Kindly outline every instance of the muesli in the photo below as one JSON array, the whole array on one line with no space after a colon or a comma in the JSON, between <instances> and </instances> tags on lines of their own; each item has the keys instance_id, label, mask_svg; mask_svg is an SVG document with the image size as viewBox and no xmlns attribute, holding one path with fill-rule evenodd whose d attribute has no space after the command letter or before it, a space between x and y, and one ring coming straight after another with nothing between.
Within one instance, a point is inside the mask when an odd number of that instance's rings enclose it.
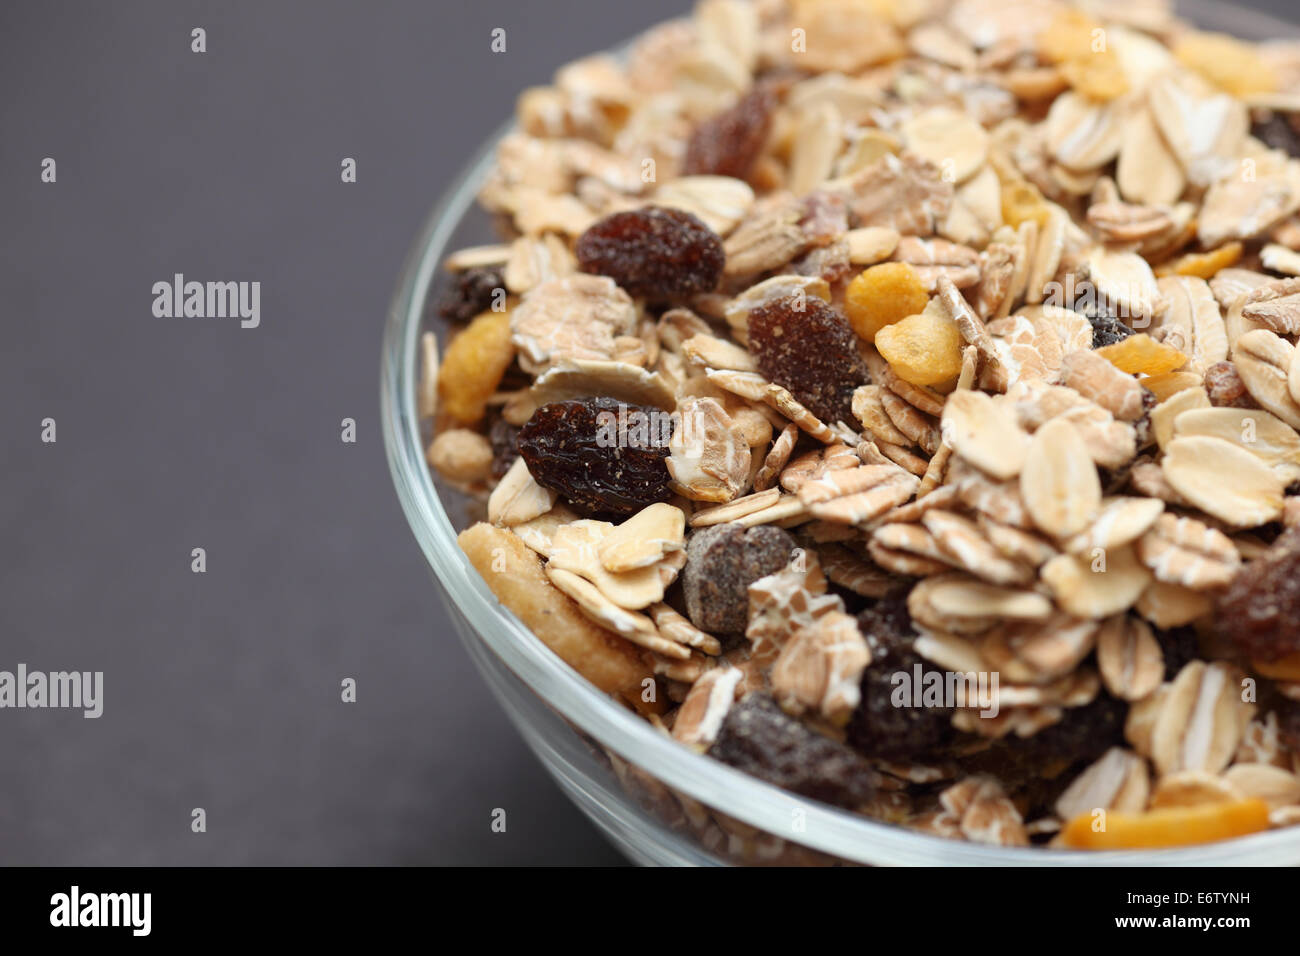
<instances>
[{"instance_id":1,"label":"muesli","mask_svg":"<svg viewBox=\"0 0 1300 956\"><path fill-rule=\"evenodd\" d=\"M804 796L950 838L1009 846L1156 847L1210 841L1300 822L1300 60L1300 42L1247 43L1178 21L1163 0L702 0L691 17L651 29L621 59L598 55L564 66L549 86L525 90L479 201L503 226L502 243L453 253L437 306L453 331L440 343L426 333L421 410L432 422L428 461L447 483L482 500L486 517L459 536L466 554L504 604L583 676L681 743Z\"/></svg>"}]
</instances>

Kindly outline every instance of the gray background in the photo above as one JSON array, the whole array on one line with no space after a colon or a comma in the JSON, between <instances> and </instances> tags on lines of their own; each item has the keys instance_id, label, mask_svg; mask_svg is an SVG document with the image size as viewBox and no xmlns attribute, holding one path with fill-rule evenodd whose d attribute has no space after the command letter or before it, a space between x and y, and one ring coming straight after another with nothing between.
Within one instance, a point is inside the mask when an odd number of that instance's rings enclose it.
<instances>
[{"instance_id":1,"label":"gray background","mask_svg":"<svg viewBox=\"0 0 1300 956\"><path fill-rule=\"evenodd\" d=\"M605 47L689 4L588 0L437 2L3 2L0 6L0 277L5 317L0 355L0 669L104 670L105 712L97 721L66 711L0 711L0 861L25 864L202 864L617 863L620 858L562 797L498 711L456 641L391 489L376 419L380 323L401 262L432 202L478 143L511 111L516 92L576 56ZM198 280L260 280L263 325L242 331L235 320L154 319L150 286L178 271ZM490 54L489 32L505 26L509 52ZM339 442L341 418L357 419L358 444ZM340 183L340 160L358 159L358 183ZM191 548L207 549L208 573L190 573ZM207 29L208 52L190 53L190 29ZM357 679L358 703L339 702L342 678ZM40 183L42 158L57 159L58 183ZM508 833L490 832L492 808L508 810ZM58 443L41 444L40 421L56 418ZM208 833L190 832L193 807L206 808Z\"/></svg>"}]
</instances>

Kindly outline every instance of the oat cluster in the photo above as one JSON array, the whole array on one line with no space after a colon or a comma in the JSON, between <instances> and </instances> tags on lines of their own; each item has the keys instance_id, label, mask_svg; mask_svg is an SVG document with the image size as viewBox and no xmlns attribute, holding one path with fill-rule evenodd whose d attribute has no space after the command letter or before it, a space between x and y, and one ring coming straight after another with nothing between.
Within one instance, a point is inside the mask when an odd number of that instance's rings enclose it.
<instances>
[{"instance_id":1,"label":"oat cluster","mask_svg":"<svg viewBox=\"0 0 1300 956\"><path fill-rule=\"evenodd\" d=\"M433 424L429 465L486 509L460 543L500 600L573 668L681 743L795 792L930 833L1000 845L1155 847L1212 840L1300 822L1300 43L1252 44L1194 29L1159 0L702 0L692 17L653 28L621 60L596 55L561 68L551 85L526 90L479 200L506 230L502 243L454 252L439 309L453 324L443 348L427 333L420 405ZM623 783L712 848L749 860L802 859L803 849L692 804L612 754ZM941 693L900 703L893 692L907 682L941 687L955 675L997 679L984 698Z\"/></svg>"}]
</instances>

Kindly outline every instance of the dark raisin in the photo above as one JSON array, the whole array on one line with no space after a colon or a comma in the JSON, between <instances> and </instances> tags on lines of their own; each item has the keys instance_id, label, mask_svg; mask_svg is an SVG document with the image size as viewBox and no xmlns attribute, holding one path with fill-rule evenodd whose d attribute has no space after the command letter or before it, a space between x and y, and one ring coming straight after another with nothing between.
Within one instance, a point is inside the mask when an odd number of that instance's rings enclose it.
<instances>
[{"instance_id":1,"label":"dark raisin","mask_svg":"<svg viewBox=\"0 0 1300 956\"><path fill-rule=\"evenodd\" d=\"M915 687L918 672L924 682L928 673L939 672L915 653L913 646L916 637L904 596L885 598L859 615L858 624L871 652L871 663L864 671L860 685L861 699L847 726L847 739L850 745L865 755L890 760L918 760L943 759L960 737L951 724L953 708L949 706L896 706L894 695L898 685L894 675L902 673L918 692L925 686Z\"/></svg>"},{"instance_id":2,"label":"dark raisin","mask_svg":"<svg viewBox=\"0 0 1300 956\"><path fill-rule=\"evenodd\" d=\"M1277 539L1266 553L1245 565L1238 573L1218 602L1217 622L1219 633L1230 639L1248 658L1268 662L1300 650L1300 526L1286 531Z\"/></svg>"},{"instance_id":3,"label":"dark raisin","mask_svg":"<svg viewBox=\"0 0 1300 956\"><path fill-rule=\"evenodd\" d=\"M518 449L535 481L579 507L593 512L622 515L634 513L651 504L671 497L666 461L672 424L666 412L619 402L609 398L586 398L551 403L538 409L518 433Z\"/></svg>"},{"instance_id":4,"label":"dark raisin","mask_svg":"<svg viewBox=\"0 0 1300 956\"><path fill-rule=\"evenodd\" d=\"M1141 394L1143 409L1141 416L1133 423L1136 435L1136 446L1139 451L1153 445L1156 440L1151 418L1151 412L1157 405L1159 401L1153 393L1143 388Z\"/></svg>"},{"instance_id":5,"label":"dark raisin","mask_svg":"<svg viewBox=\"0 0 1300 956\"><path fill-rule=\"evenodd\" d=\"M1061 720L1026 738L1010 735L999 739L994 745L962 762L969 771L994 773L1008 786L1015 787L1039 777L1054 777L1071 767L1084 765L1095 760L1111 747L1123 745L1123 729L1127 715L1127 705L1102 691L1089 705L1065 710Z\"/></svg>"},{"instance_id":6,"label":"dark raisin","mask_svg":"<svg viewBox=\"0 0 1300 956\"><path fill-rule=\"evenodd\" d=\"M748 586L760 578L780 571L790 563L798 544L786 531L772 526L762 525L747 530L736 524L723 524L695 531L690 538L682 580L687 614L695 625L705 631L720 634L733 634L745 631L748 618Z\"/></svg>"},{"instance_id":7,"label":"dark raisin","mask_svg":"<svg viewBox=\"0 0 1300 956\"><path fill-rule=\"evenodd\" d=\"M1093 328L1093 348L1100 348L1121 341L1134 334L1132 329L1122 323L1117 317L1104 313L1086 316Z\"/></svg>"},{"instance_id":8,"label":"dark raisin","mask_svg":"<svg viewBox=\"0 0 1300 956\"><path fill-rule=\"evenodd\" d=\"M1275 697L1271 708L1277 718L1279 738L1284 745L1293 752L1300 753L1300 702L1279 695Z\"/></svg>"},{"instance_id":9,"label":"dark raisin","mask_svg":"<svg viewBox=\"0 0 1300 956\"><path fill-rule=\"evenodd\" d=\"M822 300L811 296L790 296L753 309L748 320L749 345L763 376L787 389L825 423L852 422L851 399L855 389L869 381L866 367L857 350L857 339L846 320Z\"/></svg>"},{"instance_id":10,"label":"dark raisin","mask_svg":"<svg viewBox=\"0 0 1300 956\"><path fill-rule=\"evenodd\" d=\"M502 270L496 267L478 267L465 270L452 276L450 282L438 300L437 309L439 315L453 322L466 322L492 307L498 289L504 290L504 280Z\"/></svg>"},{"instance_id":11,"label":"dark raisin","mask_svg":"<svg viewBox=\"0 0 1300 956\"><path fill-rule=\"evenodd\" d=\"M1211 404L1218 407L1252 408L1258 406L1250 395L1234 363L1228 360L1210 365L1205 371L1204 382Z\"/></svg>"},{"instance_id":12,"label":"dark raisin","mask_svg":"<svg viewBox=\"0 0 1300 956\"><path fill-rule=\"evenodd\" d=\"M692 214L674 208L647 206L640 209L611 214L593 224L579 238L576 245L576 255L582 271L611 277L630 294L657 300L678 299L698 293L711 291L716 287L725 263L722 241L709 227Z\"/></svg>"},{"instance_id":13,"label":"dark raisin","mask_svg":"<svg viewBox=\"0 0 1300 956\"><path fill-rule=\"evenodd\" d=\"M754 692L732 706L708 755L769 783L817 800L851 809L868 802L876 792L879 776L862 757L843 744L817 733L784 712L769 693Z\"/></svg>"},{"instance_id":14,"label":"dark raisin","mask_svg":"<svg viewBox=\"0 0 1300 956\"><path fill-rule=\"evenodd\" d=\"M1285 114L1270 113L1266 119L1252 125L1251 134L1272 149L1279 149L1293 157L1300 157L1300 135Z\"/></svg>"},{"instance_id":15,"label":"dark raisin","mask_svg":"<svg viewBox=\"0 0 1300 956\"><path fill-rule=\"evenodd\" d=\"M777 99L770 90L761 87L745 95L730 108L698 124L692 132L686 148L683 171L687 175L709 174L745 179L767 140Z\"/></svg>"},{"instance_id":16,"label":"dark raisin","mask_svg":"<svg viewBox=\"0 0 1300 956\"><path fill-rule=\"evenodd\" d=\"M1164 679L1169 682L1190 662L1199 657L1199 642L1195 629L1189 625L1165 631L1156 631L1156 636L1161 646L1165 665Z\"/></svg>"},{"instance_id":17,"label":"dark raisin","mask_svg":"<svg viewBox=\"0 0 1300 956\"><path fill-rule=\"evenodd\" d=\"M518 457L518 438L519 428L499 417L491 426L488 436L493 452L493 459L491 473L493 478L501 479Z\"/></svg>"}]
</instances>

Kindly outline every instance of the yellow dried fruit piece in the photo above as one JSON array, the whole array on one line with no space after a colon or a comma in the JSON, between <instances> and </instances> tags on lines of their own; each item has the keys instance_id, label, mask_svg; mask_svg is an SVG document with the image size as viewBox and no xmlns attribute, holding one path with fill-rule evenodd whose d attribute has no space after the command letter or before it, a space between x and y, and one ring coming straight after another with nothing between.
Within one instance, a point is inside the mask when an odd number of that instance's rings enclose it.
<instances>
[{"instance_id":1,"label":"yellow dried fruit piece","mask_svg":"<svg viewBox=\"0 0 1300 956\"><path fill-rule=\"evenodd\" d=\"M1158 402L1162 402L1181 391L1202 385L1204 380L1201 374L1194 372L1184 372L1180 371L1147 376L1141 379L1140 383L1145 389L1153 394Z\"/></svg>"},{"instance_id":2,"label":"yellow dried fruit piece","mask_svg":"<svg viewBox=\"0 0 1300 956\"><path fill-rule=\"evenodd\" d=\"M1274 91L1277 87L1277 77L1268 63L1263 60L1252 45L1225 34L1193 31L1184 34L1174 43L1173 52L1176 59L1221 89L1237 97Z\"/></svg>"},{"instance_id":3,"label":"yellow dried fruit piece","mask_svg":"<svg viewBox=\"0 0 1300 956\"><path fill-rule=\"evenodd\" d=\"M438 388L440 407L461 424L474 424L484 417L487 401L497 389L514 356L514 351L511 339L510 316L508 312L485 312L476 317L448 346L440 371Z\"/></svg>"},{"instance_id":4,"label":"yellow dried fruit piece","mask_svg":"<svg viewBox=\"0 0 1300 956\"><path fill-rule=\"evenodd\" d=\"M1038 37L1038 52L1044 60L1054 63L1062 63L1091 53L1101 25L1085 13L1075 9L1062 9L1053 19L1049 25Z\"/></svg>"},{"instance_id":5,"label":"yellow dried fruit piece","mask_svg":"<svg viewBox=\"0 0 1300 956\"><path fill-rule=\"evenodd\" d=\"M930 386L951 381L959 375L962 367L962 349L964 342L960 330L955 322L943 315L922 313L909 316L880 330L875 339L876 347L899 377L912 384Z\"/></svg>"},{"instance_id":6,"label":"yellow dried fruit piece","mask_svg":"<svg viewBox=\"0 0 1300 956\"><path fill-rule=\"evenodd\" d=\"M1046 222L1050 212L1041 192L1031 184L1023 180L1002 181L1001 200L1001 209L1004 222L1013 228L1017 228L1025 221L1033 220L1041 226Z\"/></svg>"},{"instance_id":7,"label":"yellow dried fruit piece","mask_svg":"<svg viewBox=\"0 0 1300 956\"><path fill-rule=\"evenodd\" d=\"M1062 830L1062 839L1067 847L1085 849L1123 849L1172 847L1213 842L1264 830L1269 827L1269 809L1266 801L1253 798L1185 807L1172 807L1134 814L1106 812L1104 817L1088 811L1070 820Z\"/></svg>"},{"instance_id":8,"label":"yellow dried fruit piece","mask_svg":"<svg viewBox=\"0 0 1300 956\"><path fill-rule=\"evenodd\" d=\"M1158 342L1145 333L1137 333L1119 342L1095 350L1097 354L1105 358L1122 371L1132 374L1162 375L1182 368L1188 362L1188 356L1173 346Z\"/></svg>"},{"instance_id":9,"label":"yellow dried fruit piece","mask_svg":"<svg viewBox=\"0 0 1300 956\"><path fill-rule=\"evenodd\" d=\"M1115 52L1109 48L1099 52L1085 54L1061 64L1059 70L1076 92L1093 100L1106 101L1118 98L1128 91L1129 85L1127 77Z\"/></svg>"},{"instance_id":10,"label":"yellow dried fruit piece","mask_svg":"<svg viewBox=\"0 0 1300 956\"><path fill-rule=\"evenodd\" d=\"M1163 263L1154 269L1156 277L1175 275L1193 276L1208 280L1221 270L1236 265L1242 257L1243 247L1240 242L1234 241L1204 253L1189 253L1175 260Z\"/></svg>"},{"instance_id":11,"label":"yellow dried fruit piece","mask_svg":"<svg viewBox=\"0 0 1300 956\"><path fill-rule=\"evenodd\" d=\"M929 301L925 283L912 265L904 262L889 262L875 265L866 269L850 282L845 293L845 311L854 331L867 342L874 342L878 332L885 327L923 310Z\"/></svg>"}]
</instances>

